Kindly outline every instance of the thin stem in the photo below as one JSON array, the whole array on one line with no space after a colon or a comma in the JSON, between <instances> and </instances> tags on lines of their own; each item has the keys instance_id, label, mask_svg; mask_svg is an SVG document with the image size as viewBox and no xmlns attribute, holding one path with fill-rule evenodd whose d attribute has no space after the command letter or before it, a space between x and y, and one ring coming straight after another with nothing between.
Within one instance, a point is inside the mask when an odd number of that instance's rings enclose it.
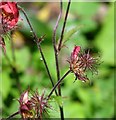
<instances>
[{"instance_id":1,"label":"thin stem","mask_svg":"<svg viewBox=\"0 0 116 120\"><path fill-rule=\"evenodd\" d=\"M54 48L55 58L56 65L57 77L57 82L60 78L60 72L58 58L58 52L56 46L56 31L58 27L59 21L61 19L62 13L62 2L61 0L60 7L60 12L57 20L55 25L53 35L53 40L52 38ZM58 92L59 90L59 95L61 95L60 87L59 85Z\"/></svg>"},{"instance_id":2,"label":"thin stem","mask_svg":"<svg viewBox=\"0 0 116 120\"><path fill-rule=\"evenodd\" d=\"M48 96L48 101L55 90L59 85L62 81L71 71L69 69L63 76L54 86Z\"/></svg>"},{"instance_id":3,"label":"thin stem","mask_svg":"<svg viewBox=\"0 0 116 120\"><path fill-rule=\"evenodd\" d=\"M66 12L64 22L61 33L61 36L59 41L58 50L59 52L61 50L63 37L66 24L68 15L71 2L71 0L69 0Z\"/></svg>"},{"instance_id":4,"label":"thin stem","mask_svg":"<svg viewBox=\"0 0 116 120\"><path fill-rule=\"evenodd\" d=\"M14 113L7 118L5 119L7 120L8 118L8 120L19 114L19 111L18 111Z\"/></svg>"},{"instance_id":5,"label":"thin stem","mask_svg":"<svg viewBox=\"0 0 116 120\"><path fill-rule=\"evenodd\" d=\"M54 85L54 83L51 76L48 66L46 61L42 50L39 42L38 43L38 38L34 30L28 17L25 11L19 6L20 9L23 13L29 25L33 35L34 39L35 43L36 41L37 46L40 51L41 56L43 60L45 67L49 77L53 87ZM55 91L56 95L58 95L56 89Z\"/></svg>"},{"instance_id":6,"label":"thin stem","mask_svg":"<svg viewBox=\"0 0 116 120\"><path fill-rule=\"evenodd\" d=\"M57 82L60 78L60 72L58 58L58 51L56 47L56 31L58 27L58 25L62 15L62 0L61 0L60 5L60 12L55 25L53 35L53 39L52 40L54 49L55 57L56 70L57 74ZM64 118L63 107L59 106L60 110L61 119L64 120ZM58 93L61 97L61 89L59 84L58 89Z\"/></svg>"},{"instance_id":7,"label":"thin stem","mask_svg":"<svg viewBox=\"0 0 116 120\"><path fill-rule=\"evenodd\" d=\"M58 59L58 52L56 46L56 31L58 27L58 25L62 15L62 2L61 0L60 7L60 12L57 20L55 25L53 35L53 39L52 40L54 49L55 59L56 68L57 76L57 82L60 78L60 73ZM60 86L58 88L59 95L61 95Z\"/></svg>"}]
</instances>

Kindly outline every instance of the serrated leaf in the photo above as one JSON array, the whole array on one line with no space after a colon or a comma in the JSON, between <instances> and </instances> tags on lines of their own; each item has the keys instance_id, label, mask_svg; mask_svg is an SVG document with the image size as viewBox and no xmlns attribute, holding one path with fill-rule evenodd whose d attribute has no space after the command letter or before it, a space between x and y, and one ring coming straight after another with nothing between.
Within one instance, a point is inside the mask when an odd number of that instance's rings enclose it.
<instances>
[{"instance_id":1,"label":"serrated leaf","mask_svg":"<svg viewBox=\"0 0 116 120\"><path fill-rule=\"evenodd\" d=\"M66 33L64 35L63 41L64 43L68 41L72 36L73 35L80 30L83 26L84 25L80 25L80 26L77 27L77 26L73 28Z\"/></svg>"}]
</instances>

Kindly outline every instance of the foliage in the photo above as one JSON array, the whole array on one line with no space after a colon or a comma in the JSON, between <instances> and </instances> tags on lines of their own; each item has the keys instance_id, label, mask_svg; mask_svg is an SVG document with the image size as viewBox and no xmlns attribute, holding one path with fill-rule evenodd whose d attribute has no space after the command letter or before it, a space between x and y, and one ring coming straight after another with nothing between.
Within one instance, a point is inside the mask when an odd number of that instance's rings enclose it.
<instances>
[{"instance_id":1,"label":"foliage","mask_svg":"<svg viewBox=\"0 0 116 120\"><path fill-rule=\"evenodd\" d=\"M114 118L114 70L116 66L114 64L114 29L113 31L114 23L114 7L113 3L89 2L72 2L69 14L64 38L65 44L61 52L60 62L61 76L63 75L69 66L67 60L69 57L74 45L79 45L86 49L90 48L95 54L98 52L103 62L100 66L98 75L92 75L88 73L90 77L90 83L84 83L80 81L73 82L75 78L72 73L63 81L62 86L62 98L53 96L53 100L51 103L53 107L54 111L52 110L49 111L50 117L59 117L58 105L63 105L64 109L65 117L68 118ZM12 58L11 42L9 39L5 39L6 43L6 48L7 54L10 59L11 64L17 68L18 74L20 78L21 90L23 91L29 86L32 90L37 88L40 92L44 87L47 95L52 87L45 69L40 53L32 39L30 30L28 25L23 15L19 15L23 20L20 21L21 29L17 30L12 33L13 40L15 47L15 51L16 61L14 62ZM44 39L41 44L46 59L52 76L56 83L56 72L53 48L52 47L52 42L53 28L58 15L59 10L57 9L53 11L53 6L58 7L58 3L52 5L52 3L23 3L23 6L28 14L34 28L38 36L46 35ZM1 56L2 62L2 80L0 80L1 87L0 92L2 95L2 107L3 113L3 117L6 117L18 110L18 104L16 100L20 95L19 90L17 86L17 82L13 75L13 71L9 65L9 62L4 55ZM48 18L42 19L38 19L43 14L48 11L53 12L53 16L49 13ZM62 18L59 25L57 33L57 41L61 32L61 28L63 23L63 18ZM63 12L65 12L67 3L63 3ZM105 9L104 13L102 15L100 9ZM17 37L13 37L13 35L17 35ZM41 10L46 9L45 12ZM79 28L82 24L83 27ZM57 101L56 104L54 101Z\"/></svg>"}]
</instances>

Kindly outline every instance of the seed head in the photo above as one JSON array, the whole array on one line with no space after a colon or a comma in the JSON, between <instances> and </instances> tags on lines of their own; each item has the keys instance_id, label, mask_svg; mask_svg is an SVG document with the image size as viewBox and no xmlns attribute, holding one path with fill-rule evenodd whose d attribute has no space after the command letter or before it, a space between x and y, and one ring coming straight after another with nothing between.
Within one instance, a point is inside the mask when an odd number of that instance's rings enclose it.
<instances>
[{"instance_id":1,"label":"seed head","mask_svg":"<svg viewBox=\"0 0 116 120\"><path fill-rule=\"evenodd\" d=\"M87 53L84 51L85 52L81 51L81 47L79 46L75 46L71 54L70 59L68 62L69 62L70 66L70 70L75 74L76 78L75 80L77 80L77 78L82 81L87 82L85 81L89 80L86 74L86 71L90 70L92 73L97 73L98 71L97 72L97 67L99 64L99 58L93 58L95 57L91 56L89 50Z\"/></svg>"},{"instance_id":2,"label":"seed head","mask_svg":"<svg viewBox=\"0 0 116 120\"><path fill-rule=\"evenodd\" d=\"M46 112L46 108L50 108L48 104L48 100L47 99L44 95L44 93L41 94L43 95L39 95L38 91L37 90L31 94L30 98L29 95L29 90L26 91L22 93L20 98L19 101L20 105L19 110L21 115L23 119L28 118L39 118L41 119L44 112Z\"/></svg>"}]
</instances>

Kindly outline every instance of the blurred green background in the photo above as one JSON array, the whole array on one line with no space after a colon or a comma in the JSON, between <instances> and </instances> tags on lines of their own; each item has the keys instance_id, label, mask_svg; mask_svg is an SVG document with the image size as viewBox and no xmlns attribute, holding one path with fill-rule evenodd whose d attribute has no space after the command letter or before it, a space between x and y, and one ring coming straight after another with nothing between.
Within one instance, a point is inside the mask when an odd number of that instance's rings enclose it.
<instances>
[{"instance_id":1,"label":"blurred green background","mask_svg":"<svg viewBox=\"0 0 116 120\"><path fill-rule=\"evenodd\" d=\"M116 66L114 64L114 3L106 2L108 3L102 2L72 2L71 5L67 22L65 32L66 33L73 28L83 25L76 33L69 38L62 50L60 54L60 63L61 77L68 70L69 66L67 60L70 56L70 54L73 49L74 45L80 45L84 49L90 49L94 54L98 53L101 57L102 64L98 67L99 75L94 75L90 74L89 76L91 84L81 82L77 80L74 84L73 82L75 78L73 74L71 74L63 80L62 87L63 103L65 118L115 118L114 107L114 70ZM20 85L21 91L25 90L29 87L33 90L39 89L37 90L41 92L44 88L47 95L50 91L52 87L47 74L42 60L39 52L36 45L33 41L29 27L22 13L20 12L19 28L12 32L12 37L15 48L15 52L14 52L16 59L15 63L13 60L11 45L11 41L7 39L5 40L6 44L6 53L11 63L16 67L20 81ZM23 7L27 13L34 28L38 36L46 35L44 40L41 44L42 48L50 70L50 71L55 83L56 81L56 71L54 59L54 53L52 45L53 28L59 13L59 3L42 3L38 2L38 3L32 2L34 3L18 3ZM16 80L15 76L9 64L9 62L3 54L2 56L2 80L0 80L1 88L0 92L2 96L0 107L2 112L2 117L6 117L10 115L18 110L19 103L14 99L18 99L20 97L20 93L17 84L19 84ZM51 105L53 105L53 110L49 110L50 117L60 117L59 112L58 104L54 101ZM58 41L61 32L62 26L67 5L67 3L63 3L63 15L58 27L57 34L57 39Z\"/></svg>"}]
</instances>

